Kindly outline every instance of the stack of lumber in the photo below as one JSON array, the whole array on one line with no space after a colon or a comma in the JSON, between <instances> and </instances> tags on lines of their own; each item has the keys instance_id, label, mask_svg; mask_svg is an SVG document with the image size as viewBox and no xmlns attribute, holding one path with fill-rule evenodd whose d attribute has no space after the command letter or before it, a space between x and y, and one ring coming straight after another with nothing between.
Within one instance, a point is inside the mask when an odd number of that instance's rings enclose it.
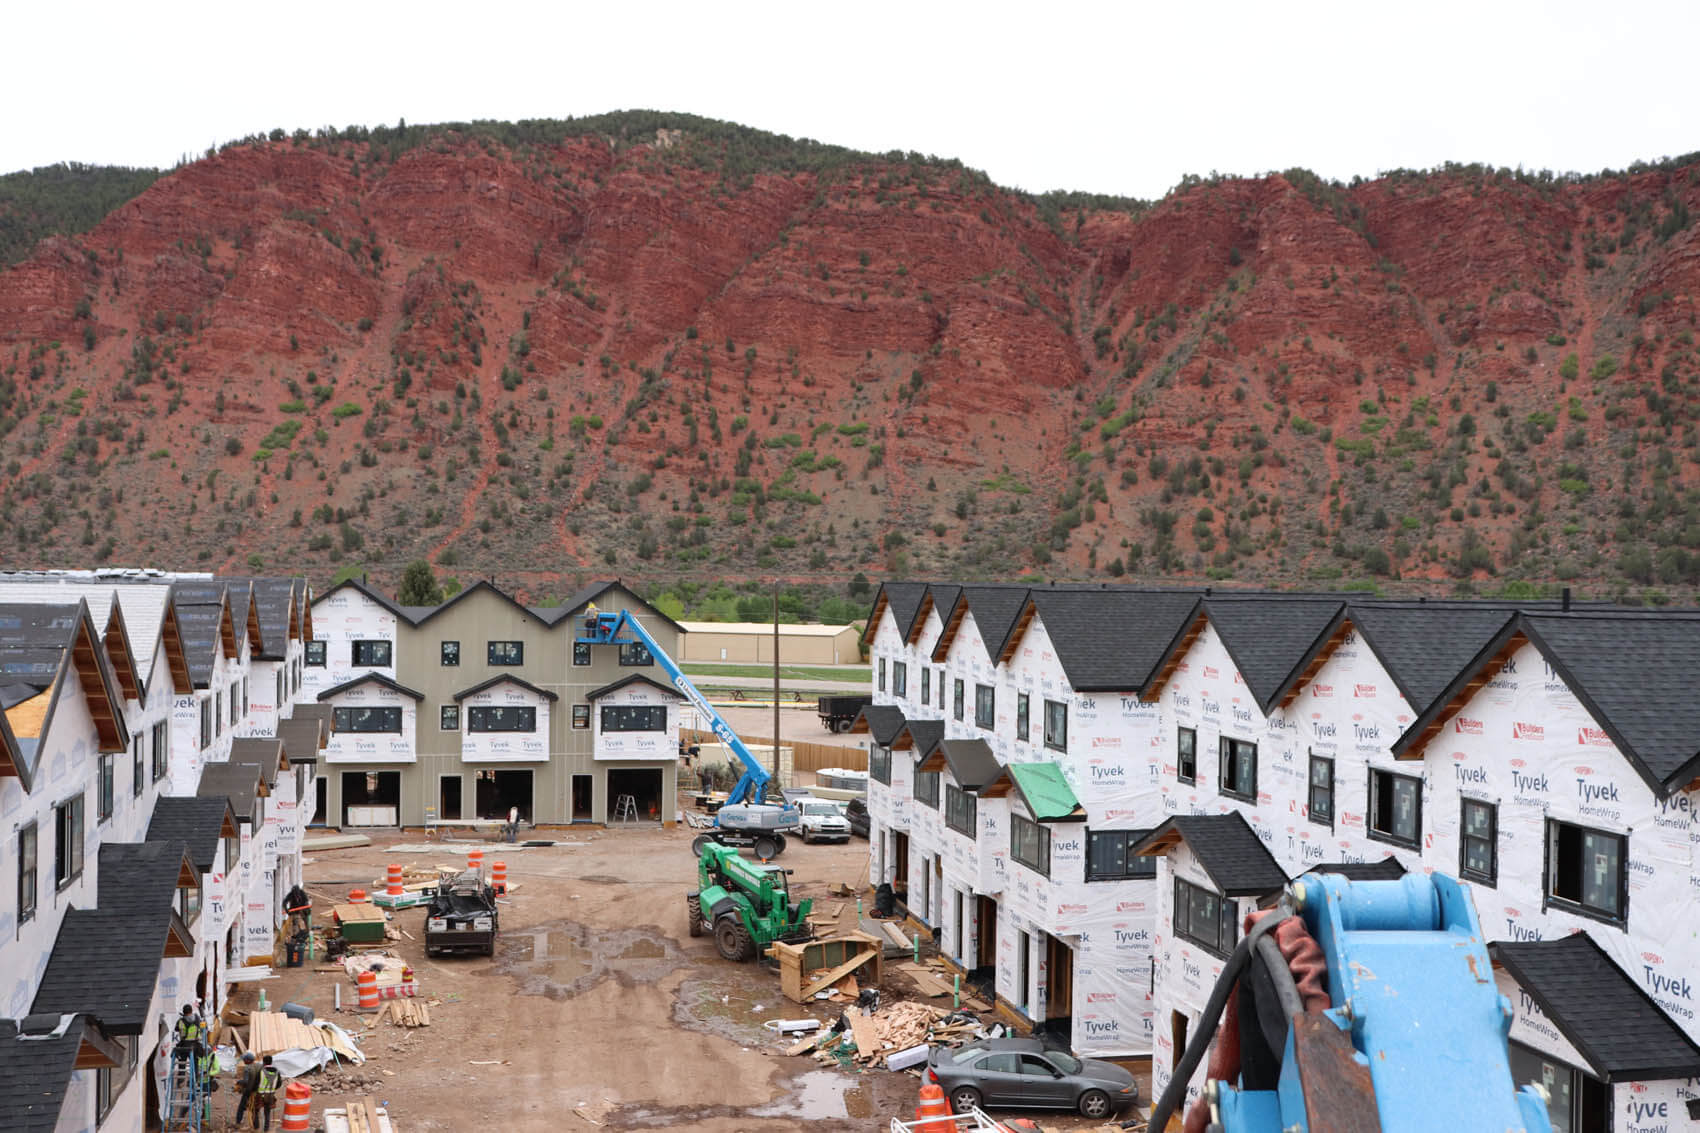
<instances>
[{"instance_id":1,"label":"stack of lumber","mask_svg":"<svg viewBox=\"0 0 1700 1133\"><path fill-rule=\"evenodd\" d=\"M431 1026L429 1007L427 1002L414 998L388 1000L377 1016L378 1021L386 1020L407 1027Z\"/></svg>"},{"instance_id":2,"label":"stack of lumber","mask_svg":"<svg viewBox=\"0 0 1700 1133\"><path fill-rule=\"evenodd\" d=\"M325 1046L342 1058L362 1060L363 1055L334 1030L317 1025L304 1023L280 1012L256 1012L251 1015L247 1047L258 1057L294 1049L310 1050Z\"/></svg>"}]
</instances>

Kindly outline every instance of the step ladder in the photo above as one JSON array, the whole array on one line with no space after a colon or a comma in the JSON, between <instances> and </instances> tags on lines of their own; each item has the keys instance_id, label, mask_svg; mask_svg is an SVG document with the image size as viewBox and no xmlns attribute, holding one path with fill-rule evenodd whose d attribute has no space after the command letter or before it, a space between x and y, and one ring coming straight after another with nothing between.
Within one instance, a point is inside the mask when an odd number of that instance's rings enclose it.
<instances>
[{"instance_id":1,"label":"step ladder","mask_svg":"<svg viewBox=\"0 0 1700 1133\"><path fill-rule=\"evenodd\" d=\"M202 1093L194 1055L184 1058L178 1057L174 1050L171 1056L170 1071L163 1106L162 1130L166 1133L200 1133L202 1126Z\"/></svg>"},{"instance_id":2,"label":"step ladder","mask_svg":"<svg viewBox=\"0 0 1700 1133\"><path fill-rule=\"evenodd\" d=\"M638 817L635 797L631 794L620 794L616 800L613 821L618 822L630 823L636 821Z\"/></svg>"}]
</instances>

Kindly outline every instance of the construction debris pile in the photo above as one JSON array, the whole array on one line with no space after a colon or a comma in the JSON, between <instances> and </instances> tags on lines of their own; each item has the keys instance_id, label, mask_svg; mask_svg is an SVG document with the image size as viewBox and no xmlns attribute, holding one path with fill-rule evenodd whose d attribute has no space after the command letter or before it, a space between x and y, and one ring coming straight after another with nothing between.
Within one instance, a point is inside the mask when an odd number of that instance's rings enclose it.
<instances>
[{"instance_id":1,"label":"construction debris pile","mask_svg":"<svg viewBox=\"0 0 1700 1133\"><path fill-rule=\"evenodd\" d=\"M899 1070L925 1062L928 1046L953 1044L978 1037L985 1032L979 1019L970 1013L946 1010L908 1001L893 1004L883 1010L852 1007L846 1011L835 1026L794 1044L786 1052L793 1055L811 1054L819 1063L836 1063L844 1067L880 1065L887 1069Z\"/></svg>"}]
</instances>

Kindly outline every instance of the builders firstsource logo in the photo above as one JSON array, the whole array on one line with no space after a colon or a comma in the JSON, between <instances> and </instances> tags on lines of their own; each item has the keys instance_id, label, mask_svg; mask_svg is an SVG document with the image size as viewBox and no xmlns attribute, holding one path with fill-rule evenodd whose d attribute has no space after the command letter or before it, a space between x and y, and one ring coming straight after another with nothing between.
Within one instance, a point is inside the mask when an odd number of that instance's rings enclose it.
<instances>
[{"instance_id":1,"label":"builders firstsource logo","mask_svg":"<svg viewBox=\"0 0 1700 1133\"><path fill-rule=\"evenodd\" d=\"M1314 683L1311 686L1311 695L1315 698L1332 698L1334 695L1333 685Z\"/></svg>"},{"instance_id":2,"label":"builders firstsource logo","mask_svg":"<svg viewBox=\"0 0 1700 1133\"><path fill-rule=\"evenodd\" d=\"M1591 727L1582 727L1578 729L1577 744L1580 746L1611 747L1611 740L1607 733L1602 729Z\"/></svg>"},{"instance_id":3,"label":"builders firstsource logo","mask_svg":"<svg viewBox=\"0 0 1700 1133\"><path fill-rule=\"evenodd\" d=\"M1519 721L1513 723L1512 732L1512 738L1519 741L1544 742L1544 726L1537 724Z\"/></svg>"},{"instance_id":4,"label":"builders firstsource logo","mask_svg":"<svg viewBox=\"0 0 1700 1133\"><path fill-rule=\"evenodd\" d=\"M1482 720L1459 716L1454 719L1454 731L1459 734L1478 735L1484 734L1484 726Z\"/></svg>"},{"instance_id":5,"label":"builders firstsource logo","mask_svg":"<svg viewBox=\"0 0 1700 1133\"><path fill-rule=\"evenodd\" d=\"M1373 684L1358 683L1354 685L1353 698L1368 699L1373 699L1377 697L1377 686Z\"/></svg>"}]
</instances>

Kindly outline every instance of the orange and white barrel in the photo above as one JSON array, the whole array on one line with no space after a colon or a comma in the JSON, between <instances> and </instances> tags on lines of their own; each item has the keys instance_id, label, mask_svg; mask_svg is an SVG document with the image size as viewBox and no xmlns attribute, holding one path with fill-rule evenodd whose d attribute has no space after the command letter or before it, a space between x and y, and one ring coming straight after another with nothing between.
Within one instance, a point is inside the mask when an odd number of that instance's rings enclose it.
<instances>
[{"instance_id":1,"label":"orange and white barrel","mask_svg":"<svg viewBox=\"0 0 1700 1133\"><path fill-rule=\"evenodd\" d=\"M467 868L477 872L482 876L484 854L482 850L475 849L468 852Z\"/></svg>"},{"instance_id":2,"label":"orange and white barrel","mask_svg":"<svg viewBox=\"0 0 1700 1133\"><path fill-rule=\"evenodd\" d=\"M401 864L392 864L387 865L386 888L386 895L392 898L399 898L404 895L403 878L403 870Z\"/></svg>"},{"instance_id":3,"label":"orange and white barrel","mask_svg":"<svg viewBox=\"0 0 1700 1133\"><path fill-rule=\"evenodd\" d=\"M367 970L359 973L357 981L358 985L358 1005L357 1010L364 1013L375 1012L379 1009L379 999L376 974L372 971Z\"/></svg>"},{"instance_id":4,"label":"orange and white barrel","mask_svg":"<svg viewBox=\"0 0 1700 1133\"><path fill-rule=\"evenodd\" d=\"M280 1129L286 1133L307 1133L310 1127L310 1114L312 1090L309 1085L298 1080L289 1082L285 1089L284 1106Z\"/></svg>"},{"instance_id":5,"label":"orange and white barrel","mask_svg":"<svg viewBox=\"0 0 1700 1133\"><path fill-rule=\"evenodd\" d=\"M506 861L496 860L491 863L491 885L497 894L505 894L507 889Z\"/></svg>"}]
</instances>

